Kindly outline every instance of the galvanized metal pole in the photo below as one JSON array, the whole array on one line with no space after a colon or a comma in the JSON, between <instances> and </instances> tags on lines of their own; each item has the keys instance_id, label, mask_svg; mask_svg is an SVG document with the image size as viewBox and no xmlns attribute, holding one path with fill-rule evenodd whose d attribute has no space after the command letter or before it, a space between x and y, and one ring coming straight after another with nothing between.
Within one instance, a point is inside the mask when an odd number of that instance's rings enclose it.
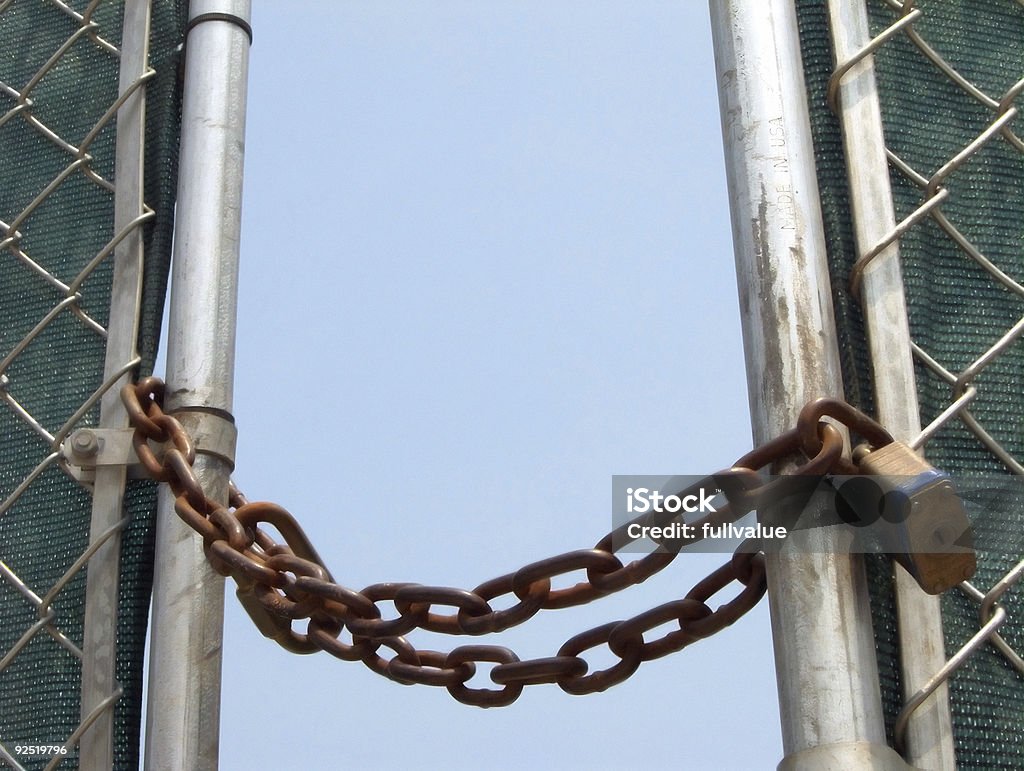
<instances>
[{"instance_id":1,"label":"galvanized metal pole","mask_svg":"<svg viewBox=\"0 0 1024 771\"><path fill-rule=\"evenodd\" d=\"M893 237L896 225L878 94L871 57L858 57L872 39L865 2L828 1L832 39L839 74L832 88L843 134L858 256L865 255L885 244L865 267L860 287L873 369L873 385L879 418L899 441L913 442L921 430L908 320L897 243ZM916 693L945 663L939 598L925 594L906 571L894 565L903 688L907 699ZM956 768L947 686L943 684L912 714L907 731L907 760L917 767L939 770Z\"/></svg>"},{"instance_id":2,"label":"galvanized metal pole","mask_svg":"<svg viewBox=\"0 0 1024 771\"><path fill-rule=\"evenodd\" d=\"M104 428L128 428L128 415L119 397L120 386L129 380L131 370L140 361L137 346L143 275L143 235L142 231L144 170L145 88L138 85L148 69L148 46L150 27L150 0L129 0L125 3L120 58L119 92L128 95L117 114L114 229L116 234L126 233L114 249L114 268L103 380L111 385L101 398L99 427ZM120 555L126 470L124 466L100 466L96 468L90 529L92 543L107 537L88 562L83 644L81 717L84 728L79 745L79 767L106 770L113 767L113 710L120 691L115 674Z\"/></svg>"},{"instance_id":3,"label":"galvanized metal pole","mask_svg":"<svg viewBox=\"0 0 1024 771\"><path fill-rule=\"evenodd\" d=\"M791 0L710 0L752 417L755 443L766 441L792 426L800 408L812 398L843 393L795 11ZM785 551L768 557L768 579L784 749L781 769L892 769L906 767L899 755L886 744L868 599L862 558L840 553L837 533L813 529L800 544L791 535Z\"/></svg>"},{"instance_id":4,"label":"galvanized metal pole","mask_svg":"<svg viewBox=\"0 0 1024 771\"><path fill-rule=\"evenodd\" d=\"M250 0L192 0L187 41L179 177L172 279L165 408L184 421L229 420L232 406L235 325L248 64ZM168 489L162 489L158 517L145 757L146 769L213 769L217 767L224 581L206 564L200 539L176 517ZM194 468L209 497L226 502L230 462L222 456L200 451Z\"/></svg>"}]
</instances>

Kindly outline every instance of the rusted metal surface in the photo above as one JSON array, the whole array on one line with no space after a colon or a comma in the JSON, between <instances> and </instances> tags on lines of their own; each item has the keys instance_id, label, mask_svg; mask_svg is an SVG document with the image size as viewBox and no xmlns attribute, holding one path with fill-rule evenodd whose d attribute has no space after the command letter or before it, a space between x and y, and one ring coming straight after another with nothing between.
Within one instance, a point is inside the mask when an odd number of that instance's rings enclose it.
<instances>
[{"instance_id":1,"label":"rusted metal surface","mask_svg":"<svg viewBox=\"0 0 1024 771\"><path fill-rule=\"evenodd\" d=\"M269 502L250 502L234 488L227 508L208 497L192 469L196 445L177 419L161 410L164 386L157 378L147 378L121 391L135 432L134 445L150 475L170 485L178 516L201 537L208 561L218 573L235 579L239 598L261 633L293 652L309 653L321 650L346 661L361 661L376 673L395 681L445 687L459 702L484 707L510 705L528 684L554 683L572 695L602 691L628 678L643 662L675 652L730 625L755 606L766 591L765 559L756 542L744 541L729 561L697 583L686 595L625 620L610 622L572 637L553 656L522 661L510 649L492 645L460 646L447 653L415 649L403 636L417 628L450 635L479 635L503 630L526 621L541 610L581 605L644 580L674 560L680 546L700 540L703 523L728 523L785 495L786 479L847 471L851 463L843 457L844 438L835 426L819 419L823 414L847 423L874 440L888 435L880 425L846 405L832 401L812 403L803 413L798 427L741 458L735 466L704 478L679 494L711 485L728 500L695 524L693 536L661 540L656 551L624 564L615 553L634 541L623 526L604 536L593 549L575 550L534 562L469 590L407 583L378 583L359 591L337 584L299 524L286 509ZM605 645L618 659L611 666L592 673L582 653ZM794 476L765 481L756 474L759 469L788 460ZM468 687L479 663L491 663L490 678L500 689ZM665 526L680 519L680 513L655 511L633 521ZM734 583L741 585L736 595L714 610L707 603ZM586 579L566 588L552 589L552 580L583 571ZM679 626L650 641L643 635L671 621ZM514 605L496 611L491 603L504 595L516 598ZM392 603L398 616L384 619L379 603ZM304 632L295 631L296 622L309 619ZM268 531L272 527L284 540L276 541ZM383 648L395 653L389 659L379 654Z\"/></svg>"}]
</instances>

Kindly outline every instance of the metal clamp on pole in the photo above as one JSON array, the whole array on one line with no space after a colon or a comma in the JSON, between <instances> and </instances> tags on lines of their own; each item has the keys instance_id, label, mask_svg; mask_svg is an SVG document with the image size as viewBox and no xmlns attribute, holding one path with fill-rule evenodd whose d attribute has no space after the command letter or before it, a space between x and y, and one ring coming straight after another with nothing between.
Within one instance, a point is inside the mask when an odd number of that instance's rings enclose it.
<instances>
[{"instance_id":1,"label":"metal clamp on pole","mask_svg":"<svg viewBox=\"0 0 1024 771\"><path fill-rule=\"evenodd\" d=\"M133 478L143 477L141 466L132 446L133 429L129 428L109 428L92 427L75 430L61 445L61 455L65 462L67 471L81 484L91 486L95 481L97 467L122 466L127 467L128 475Z\"/></svg>"},{"instance_id":2,"label":"metal clamp on pole","mask_svg":"<svg viewBox=\"0 0 1024 771\"><path fill-rule=\"evenodd\" d=\"M124 466L130 478L144 478L146 474L133 446L134 429L130 428L110 428L88 427L76 430L61 444L61 456L65 460L67 469L80 484L90 485L95 481L97 467ZM174 415L191 437L197 454L217 458L230 470L234 469L237 432L233 417L225 411L191 408L178 410Z\"/></svg>"},{"instance_id":3,"label":"metal clamp on pole","mask_svg":"<svg viewBox=\"0 0 1024 771\"><path fill-rule=\"evenodd\" d=\"M230 23L242 29L246 34L251 45L253 41L253 31L249 22L245 19L235 14L218 12L210 12L197 15L190 19L185 28L185 37L187 38L190 31L200 24L213 21L218 21Z\"/></svg>"},{"instance_id":4,"label":"metal clamp on pole","mask_svg":"<svg viewBox=\"0 0 1024 771\"><path fill-rule=\"evenodd\" d=\"M217 458L233 471L235 467L235 453L237 438L237 429L232 415L224 410L191 407L177 410L171 413L180 423L192 439L197 455L207 455Z\"/></svg>"}]
</instances>

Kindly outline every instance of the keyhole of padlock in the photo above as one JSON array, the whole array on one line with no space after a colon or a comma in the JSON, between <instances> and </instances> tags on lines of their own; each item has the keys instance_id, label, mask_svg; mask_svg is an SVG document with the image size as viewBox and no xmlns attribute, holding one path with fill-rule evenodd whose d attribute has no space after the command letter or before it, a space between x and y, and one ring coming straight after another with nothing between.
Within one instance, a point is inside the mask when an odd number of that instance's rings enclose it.
<instances>
[{"instance_id":1,"label":"keyhole of padlock","mask_svg":"<svg viewBox=\"0 0 1024 771\"><path fill-rule=\"evenodd\" d=\"M938 527L933 533L933 540L937 545L939 547L948 547L953 545L955 540L955 535L951 529L947 527Z\"/></svg>"},{"instance_id":2,"label":"keyhole of padlock","mask_svg":"<svg viewBox=\"0 0 1024 771\"><path fill-rule=\"evenodd\" d=\"M853 477L843 482L837 490L839 494L836 501L837 513L844 522L855 527L869 527L876 524L880 519L890 524L896 525L905 522L911 514L913 503L907 494L897 489L886 491L871 477Z\"/></svg>"}]
</instances>

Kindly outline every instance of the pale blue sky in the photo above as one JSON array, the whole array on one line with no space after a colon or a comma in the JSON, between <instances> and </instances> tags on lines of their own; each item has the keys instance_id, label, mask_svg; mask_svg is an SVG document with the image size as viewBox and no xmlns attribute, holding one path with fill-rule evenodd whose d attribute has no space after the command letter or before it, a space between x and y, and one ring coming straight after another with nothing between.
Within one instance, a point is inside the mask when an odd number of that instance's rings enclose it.
<instances>
[{"instance_id":1,"label":"pale blue sky","mask_svg":"<svg viewBox=\"0 0 1024 771\"><path fill-rule=\"evenodd\" d=\"M609 495L612 474L699 474L727 466L751 446L707 6L698 0L651 1L355 2L255 0L249 110L235 408L240 434L236 480L252 499L277 500L301 519L336 578L351 587L401 580L467 587L540 558L595 544L611 526ZM443 688L403 687L326 654L297 658L259 636L229 593L225 638L221 768L773 768L781 757L767 602L722 635L641 667L631 680L602 694L574 698L553 685L530 686L514 706L486 711L457 704ZM686 554L649 583L583 609L547 612L496 640L528 658L551 655L572 634L679 597L724 556ZM427 634L414 639L421 646L448 650L467 641ZM593 669L610 664L609 652L589 654Z\"/></svg>"}]
</instances>

